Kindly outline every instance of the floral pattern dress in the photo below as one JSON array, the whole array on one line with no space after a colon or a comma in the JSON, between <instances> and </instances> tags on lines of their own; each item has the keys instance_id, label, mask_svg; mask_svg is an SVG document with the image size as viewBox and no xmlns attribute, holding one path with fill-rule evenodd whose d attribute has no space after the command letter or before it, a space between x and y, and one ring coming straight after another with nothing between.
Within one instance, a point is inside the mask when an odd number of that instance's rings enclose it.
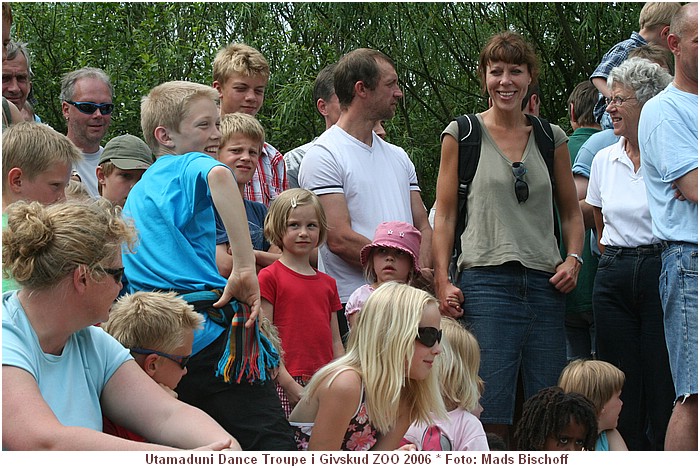
<instances>
[{"instance_id":1,"label":"floral pattern dress","mask_svg":"<svg viewBox=\"0 0 700 468\"><path fill-rule=\"evenodd\" d=\"M363 386L360 401L357 411L350 421L340 449L346 451L368 451L377 443L377 430L370 424L366 408L364 392ZM314 423L306 423L290 422L295 432L295 438L298 450L307 450Z\"/></svg>"}]
</instances>

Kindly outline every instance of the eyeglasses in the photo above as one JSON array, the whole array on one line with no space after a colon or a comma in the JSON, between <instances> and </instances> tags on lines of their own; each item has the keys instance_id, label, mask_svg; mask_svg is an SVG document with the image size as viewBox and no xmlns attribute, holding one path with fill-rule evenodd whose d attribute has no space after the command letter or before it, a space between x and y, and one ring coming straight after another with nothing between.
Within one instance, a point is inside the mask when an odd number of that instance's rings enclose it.
<instances>
[{"instance_id":1,"label":"eyeglasses","mask_svg":"<svg viewBox=\"0 0 700 468\"><path fill-rule=\"evenodd\" d=\"M519 203L524 203L528 199L529 195L529 185L521 178L528 172L523 162L513 162L512 165L512 172L516 179L515 182L515 194L517 199Z\"/></svg>"},{"instance_id":2,"label":"eyeglasses","mask_svg":"<svg viewBox=\"0 0 700 468\"><path fill-rule=\"evenodd\" d=\"M630 100L636 100L636 98L635 97L623 98L619 96L615 96L617 97L605 98L605 102L606 106L610 106L608 105L613 104L616 106L620 106L626 102Z\"/></svg>"},{"instance_id":3,"label":"eyeglasses","mask_svg":"<svg viewBox=\"0 0 700 468\"><path fill-rule=\"evenodd\" d=\"M133 353L144 355L155 354L170 360L176 363L184 370L191 357L191 355L184 356L178 355L174 355L154 350L142 348L132 348L129 350Z\"/></svg>"},{"instance_id":4,"label":"eyeglasses","mask_svg":"<svg viewBox=\"0 0 700 468\"><path fill-rule=\"evenodd\" d=\"M427 347L433 347L437 343L441 341L442 334L442 330L432 327L418 327L418 334L416 340Z\"/></svg>"},{"instance_id":5,"label":"eyeglasses","mask_svg":"<svg viewBox=\"0 0 700 468\"><path fill-rule=\"evenodd\" d=\"M90 115L94 113L98 108L101 115L109 115L113 112L114 108L114 104L110 103L100 103L100 104L92 102L78 102L70 101L66 100L65 102L76 107L80 112L86 114Z\"/></svg>"},{"instance_id":6,"label":"eyeglasses","mask_svg":"<svg viewBox=\"0 0 700 468\"><path fill-rule=\"evenodd\" d=\"M115 282L119 283L122 281L125 269L124 267L114 269L110 268L104 268L103 266L102 270L106 273L110 275L114 278Z\"/></svg>"}]
</instances>

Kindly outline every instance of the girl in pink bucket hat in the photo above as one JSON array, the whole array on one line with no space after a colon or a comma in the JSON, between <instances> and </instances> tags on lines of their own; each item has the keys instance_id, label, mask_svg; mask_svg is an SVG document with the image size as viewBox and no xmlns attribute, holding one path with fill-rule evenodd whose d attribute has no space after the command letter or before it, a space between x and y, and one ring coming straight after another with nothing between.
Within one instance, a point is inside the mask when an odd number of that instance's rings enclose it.
<instances>
[{"instance_id":1,"label":"girl in pink bucket hat","mask_svg":"<svg viewBox=\"0 0 700 468\"><path fill-rule=\"evenodd\" d=\"M360 310L371 293L382 284L389 281L410 284L421 274L419 262L419 257L421 234L413 225L398 221L391 221L379 224L375 231L373 241L361 250L360 258L368 284L362 286L355 290L349 298L345 312L349 327L352 328Z\"/></svg>"}]
</instances>

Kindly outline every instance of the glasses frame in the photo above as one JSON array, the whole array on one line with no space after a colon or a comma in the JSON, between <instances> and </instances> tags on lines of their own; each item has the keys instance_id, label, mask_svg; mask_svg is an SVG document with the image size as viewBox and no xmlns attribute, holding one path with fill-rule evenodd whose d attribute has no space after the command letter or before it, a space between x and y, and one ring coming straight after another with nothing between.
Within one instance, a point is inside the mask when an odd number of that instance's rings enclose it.
<instances>
[{"instance_id":1,"label":"glasses frame","mask_svg":"<svg viewBox=\"0 0 700 468\"><path fill-rule=\"evenodd\" d=\"M425 346L430 348L434 346L436 343L440 343L442 336L442 331L434 327L419 327L417 335L415 339Z\"/></svg>"},{"instance_id":2,"label":"glasses frame","mask_svg":"<svg viewBox=\"0 0 700 468\"><path fill-rule=\"evenodd\" d=\"M125 269L124 267L118 268L106 268L102 267L102 270L107 274L113 277L113 278L117 283L121 283L124 275Z\"/></svg>"},{"instance_id":3,"label":"glasses frame","mask_svg":"<svg viewBox=\"0 0 700 468\"><path fill-rule=\"evenodd\" d=\"M514 188L516 197L518 203L523 203L527 201L529 197L529 187L527 183L523 180L524 175L528 172L523 162L512 162L512 171L515 178Z\"/></svg>"},{"instance_id":4,"label":"glasses frame","mask_svg":"<svg viewBox=\"0 0 700 468\"><path fill-rule=\"evenodd\" d=\"M614 96L616 97L606 97L604 101L605 101L606 106L608 106L612 103L615 107L619 107L621 106L626 102L630 100L637 100L637 98L633 96L627 98L623 98L619 96Z\"/></svg>"},{"instance_id":5,"label":"glasses frame","mask_svg":"<svg viewBox=\"0 0 700 468\"><path fill-rule=\"evenodd\" d=\"M78 102L66 100L65 102L75 107L80 112L87 115L92 115L95 111L99 109L101 115L111 115L114 109L114 103L98 103L86 101L80 101Z\"/></svg>"},{"instance_id":6,"label":"glasses frame","mask_svg":"<svg viewBox=\"0 0 700 468\"><path fill-rule=\"evenodd\" d=\"M143 355L147 355L154 354L163 357L172 361L176 363L184 370L190 359L191 355L184 356L180 355L175 355L162 352L155 350L144 348L130 348L130 352Z\"/></svg>"}]
</instances>

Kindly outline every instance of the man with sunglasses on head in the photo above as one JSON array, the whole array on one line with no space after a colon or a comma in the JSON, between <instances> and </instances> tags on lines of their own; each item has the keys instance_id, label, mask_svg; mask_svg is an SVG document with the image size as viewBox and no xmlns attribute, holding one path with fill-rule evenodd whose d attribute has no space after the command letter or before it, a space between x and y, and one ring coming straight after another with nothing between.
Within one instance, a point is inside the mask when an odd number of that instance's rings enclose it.
<instances>
[{"instance_id":1,"label":"man with sunglasses on head","mask_svg":"<svg viewBox=\"0 0 700 468\"><path fill-rule=\"evenodd\" d=\"M104 71L97 68L87 67L67 73L62 77L60 98L62 102L62 113L67 122L67 137L82 151L84 159L73 167L73 176L83 182L89 194L93 197L99 197L96 168L100 160L103 148L100 144L109 129L113 107L113 89L109 77Z\"/></svg>"}]
</instances>

